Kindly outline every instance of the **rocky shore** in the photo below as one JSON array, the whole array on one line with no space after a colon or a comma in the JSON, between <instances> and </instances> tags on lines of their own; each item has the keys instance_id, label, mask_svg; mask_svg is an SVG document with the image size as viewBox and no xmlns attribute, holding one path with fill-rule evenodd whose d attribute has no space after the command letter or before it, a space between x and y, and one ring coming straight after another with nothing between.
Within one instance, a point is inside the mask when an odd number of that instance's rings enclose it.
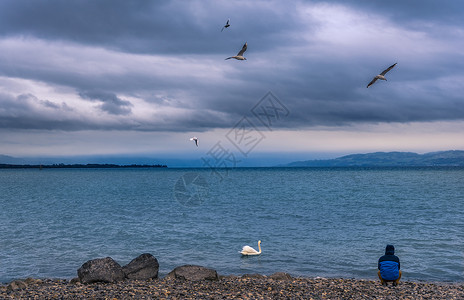
<instances>
[{"instance_id":1,"label":"rocky shore","mask_svg":"<svg viewBox=\"0 0 464 300\"><path fill-rule=\"evenodd\" d=\"M77 281L47 279L43 280L28 279L0 286L0 299L464 299L464 284L427 283L417 282L402 282L397 286L382 286L378 281L366 280L322 278L296 278L284 273L277 273L270 276L257 275L229 276L221 276L216 280L191 280L166 277L162 279L140 280L126 280L113 283L99 283L83 284Z\"/></svg>"},{"instance_id":2,"label":"rocky shore","mask_svg":"<svg viewBox=\"0 0 464 300\"><path fill-rule=\"evenodd\" d=\"M85 262L77 271L78 277L71 280L53 279L34 279L16 280L0 286L0 299L464 299L464 283L449 284L443 283L402 282L397 286L382 286L379 281L367 280L323 278L297 278L285 273L277 273L267 276L256 274L251 274L240 276L219 276L216 271L202 266L190 265L179 266L174 269L162 279L158 278L159 262L153 255L146 253L137 257L124 267L120 265L110 257L96 259Z\"/></svg>"}]
</instances>

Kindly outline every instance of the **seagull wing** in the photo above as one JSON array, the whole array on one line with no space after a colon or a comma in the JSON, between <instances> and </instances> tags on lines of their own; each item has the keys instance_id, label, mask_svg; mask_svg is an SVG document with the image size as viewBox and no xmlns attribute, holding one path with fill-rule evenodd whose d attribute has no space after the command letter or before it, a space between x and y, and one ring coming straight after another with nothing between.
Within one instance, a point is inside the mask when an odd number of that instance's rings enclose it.
<instances>
[{"instance_id":1,"label":"seagull wing","mask_svg":"<svg viewBox=\"0 0 464 300\"><path fill-rule=\"evenodd\" d=\"M226 28L228 28L230 26L229 21L230 23L230 19L228 19L225 25L222 27L221 32Z\"/></svg>"},{"instance_id":2,"label":"seagull wing","mask_svg":"<svg viewBox=\"0 0 464 300\"><path fill-rule=\"evenodd\" d=\"M198 147L198 138L197 137L194 137L190 138L190 141L194 141L197 147Z\"/></svg>"},{"instance_id":3,"label":"seagull wing","mask_svg":"<svg viewBox=\"0 0 464 300\"><path fill-rule=\"evenodd\" d=\"M237 55L238 56L243 56L244 53L247 49L247 42L246 42L240 51Z\"/></svg>"},{"instance_id":4,"label":"seagull wing","mask_svg":"<svg viewBox=\"0 0 464 300\"><path fill-rule=\"evenodd\" d=\"M367 88L376 82L377 78L378 77L374 77L374 78L367 86Z\"/></svg>"},{"instance_id":5,"label":"seagull wing","mask_svg":"<svg viewBox=\"0 0 464 300\"><path fill-rule=\"evenodd\" d=\"M396 63L392 65L386 69L381 73L380 74L380 75L384 75L388 72L394 67L395 67L397 63Z\"/></svg>"}]
</instances>

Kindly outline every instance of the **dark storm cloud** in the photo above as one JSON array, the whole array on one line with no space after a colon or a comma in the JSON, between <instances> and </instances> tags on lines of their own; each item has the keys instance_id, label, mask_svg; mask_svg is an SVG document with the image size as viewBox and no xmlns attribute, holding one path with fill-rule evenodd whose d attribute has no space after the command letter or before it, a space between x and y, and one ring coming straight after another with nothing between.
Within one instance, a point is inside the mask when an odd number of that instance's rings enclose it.
<instances>
[{"instance_id":1,"label":"dark storm cloud","mask_svg":"<svg viewBox=\"0 0 464 300\"><path fill-rule=\"evenodd\" d=\"M1 1L0 6L0 36L31 36L48 40L62 40L91 45L96 45L119 50L138 53L190 54L214 53L228 49L224 43L225 34L228 34L228 38L241 43L248 37L267 44L271 42L269 33L273 35L292 29L292 25L286 12L295 9L282 3L277 7L262 5L257 6L244 3L238 7L232 3L204 1L136 1L112 0L93 1L89 0L77 1L65 1L53 0L45 2L18 1ZM221 34L220 29L228 17L232 17L232 24L237 30Z\"/></svg>"},{"instance_id":2,"label":"dark storm cloud","mask_svg":"<svg viewBox=\"0 0 464 300\"><path fill-rule=\"evenodd\" d=\"M47 2L33 1L5 1L0 4L1 25L0 33L5 36L17 35L38 37L42 39L59 40L67 40L87 44L98 44L109 45L117 42L126 36L137 35L142 36L146 34L151 12L155 2L148 2L114 1L52 1Z\"/></svg>"},{"instance_id":3,"label":"dark storm cloud","mask_svg":"<svg viewBox=\"0 0 464 300\"><path fill-rule=\"evenodd\" d=\"M70 41L90 45L96 45L124 51L140 53L173 53L177 54L206 53L214 53L228 49L223 42L225 34L233 41L254 40L256 49L265 49L276 44L276 40L291 32L298 32L302 25L294 15L299 9L298 4L343 5L363 13L370 14L375 18L384 17L400 24L423 26L428 22L432 28L434 24L464 26L463 6L460 1L452 0L438 1L432 0L418 1L382 1L360 0L336 1L298 1L291 4L275 1L256 1L256 5L242 1L231 3L212 1L157 1L93 0L69 1L51 0L46 2L40 1L5 0L0 2L0 36L32 36L43 39ZM220 29L227 18L231 18L232 27L221 34ZM293 37L287 35L286 40L279 41L288 43Z\"/></svg>"},{"instance_id":4,"label":"dark storm cloud","mask_svg":"<svg viewBox=\"0 0 464 300\"><path fill-rule=\"evenodd\" d=\"M63 130L78 128L177 131L229 128L243 117L250 114L250 109L269 91L273 91L290 110L289 118L277 126L291 128L304 128L317 125L337 126L355 123L404 122L448 120L464 120L462 79L464 66L462 19L464 5L457 1L353 1L299 1L290 3L274 1L165 1L52 1L1 1L0 7L0 76L23 79L68 89L87 102L99 103L98 108L110 115L111 119L78 121L83 117L64 110L64 105L48 100L29 99L26 104L13 96L3 102L2 124L9 127L16 120L20 126L34 126L36 115L47 128L54 125ZM388 75L389 82L380 81L367 90L365 85L377 74L395 61L399 64ZM223 61L227 57L236 54L246 40L248 61ZM136 115L141 105L154 111L150 117ZM231 18L231 27L220 31L227 18ZM64 96L60 101L70 108L74 105ZM61 111L61 120L54 114L49 111Z\"/></svg>"}]
</instances>

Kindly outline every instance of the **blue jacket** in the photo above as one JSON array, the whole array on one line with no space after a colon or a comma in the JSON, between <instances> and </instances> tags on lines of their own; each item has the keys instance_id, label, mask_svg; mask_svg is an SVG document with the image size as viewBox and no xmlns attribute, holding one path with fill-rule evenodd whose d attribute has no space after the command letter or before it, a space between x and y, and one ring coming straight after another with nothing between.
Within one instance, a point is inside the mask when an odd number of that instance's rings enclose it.
<instances>
[{"instance_id":1,"label":"blue jacket","mask_svg":"<svg viewBox=\"0 0 464 300\"><path fill-rule=\"evenodd\" d=\"M380 271L381 277L385 280L396 280L399 276L400 265L400 261L398 257L394 255L394 246L392 245L386 245L385 255L379 258L378 263L378 268Z\"/></svg>"}]
</instances>

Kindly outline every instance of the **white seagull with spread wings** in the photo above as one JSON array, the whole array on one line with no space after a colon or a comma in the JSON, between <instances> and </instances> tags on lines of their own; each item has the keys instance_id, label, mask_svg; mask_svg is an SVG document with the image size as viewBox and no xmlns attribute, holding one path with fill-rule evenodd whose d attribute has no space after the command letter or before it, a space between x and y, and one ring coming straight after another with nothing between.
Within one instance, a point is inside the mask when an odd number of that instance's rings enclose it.
<instances>
[{"instance_id":1,"label":"white seagull with spread wings","mask_svg":"<svg viewBox=\"0 0 464 300\"><path fill-rule=\"evenodd\" d=\"M377 79L383 80L387 80L384 75L388 72L394 67L395 67L397 63L395 63L383 71L378 75L375 76L372 80L367 86L367 88L373 84L377 81Z\"/></svg>"},{"instance_id":2,"label":"white seagull with spread wings","mask_svg":"<svg viewBox=\"0 0 464 300\"><path fill-rule=\"evenodd\" d=\"M229 57L224 60L227 60L233 58L239 60L246 60L245 56L244 58L243 55L244 53L247 49L247 41L243 46L239 53L235 56Z\"/></svg>"},{"instance_id":3,"label":"white seagull with spread wings","mask_svg":"<svg viewBox=\"0 0 464 300\"><path fill-rule=\"evenodd\" d=\"M190 138L190 141L194 141L197 147L198 147L198 138L194 136L195 137Z\"/></svg>"}]
</instances>

